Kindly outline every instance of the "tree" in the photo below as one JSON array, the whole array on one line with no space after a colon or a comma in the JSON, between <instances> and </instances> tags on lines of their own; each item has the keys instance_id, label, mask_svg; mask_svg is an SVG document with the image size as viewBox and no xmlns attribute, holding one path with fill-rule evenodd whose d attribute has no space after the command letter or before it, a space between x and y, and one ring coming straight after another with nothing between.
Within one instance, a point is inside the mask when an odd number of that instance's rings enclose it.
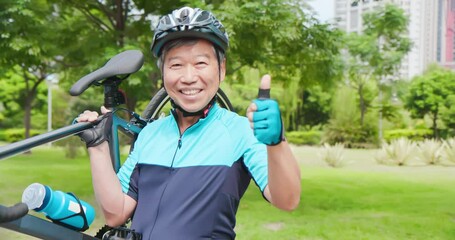
<instances>
[{"instance_id":1,"label":"tree","mask_svg":"<svg viewBox=\"0 0 455 240\"><path fill-rule=\"evenodd\" d=\"M25 112L24 112L26 101L25 101L27 92L26 90L26 83L21 75L17 74L16 71L20 71L20 67L15 67L3 74L5 80L0 80L0 102L2 102L3 109L2 112L5 117L0 123L0 128L19 128L21 127L17 124L24 121ZM36 95L33 101L33 106L30 110L30 115L41 112L45 113L47 109L46 106L46 87L42 85L38 85L36 91ZM41 128L45 126L45 122L40 121L35 117L30 123L30 127Z\"/></svg>"},{"instance_id":2,"label":"tree","mask_svg":"<svg viewBox=\"0 0 455 240\"><path fill-rule=\"evenodd\" d=\"M453 126L453 120L448 119L453 113L453 109L451 106L454 100L455 92L455 74L449 70L448 70L433 66L421 76L416 77L411 83L409 94L406 100L405 107L411 112L411 116L415 118L423 118L428 115L432 121L433 137L439 138L438 122L445 110L445 118L449 126Z\"/></svg>"},{"instance_id":3,"label":"tree","mask_svg":"<svg viewBox=\"0 0 455 240\"><path fill-rule=\"evenodd\" d=\"M132 49L148 49L152 36L150 29L150 24L148 19L150 12L146 12L139 7L150 6L144 1L119 0L115 1L104 1L92 0L83 2L79 1L72 1L54 0L61 10L62 14L70 19L77 17L78 22L76 23L88 31L80 35L80 41L86 43L89 48L82 46L83 54L83 59L80 54L68 54L63 61L77 63L75 68L67 69L66 79L66 88L75 83L74 79L78 79L97 68L101 67L108 59L125 50ZM127 97L126 107L131 110L134 110L138 101L148 98L160 87L158 83L159 78L159 72L153 65L147 64L141 70L128 78L128 80L123 82L121 86ZM151 59L151 54L147 51L143 51L146 59ZM157 4L156 6L169 6L166 4ZM95 42L92 39L101 39ZM153 1L155 4L159 1Z\"/></svg>"},{"instance_id":4,"label":"tree","mask_svg":"<svg viewBox=\"0 0 455 240\"><path fill-rule=\"evenodd\" d=\"M370 41L372 37L355 33L352 33L346 36L346 44L348 52L347 58L348 60L346 66L346 75L347 81L352 88L355 89L358 97L358 103L360 115L360 125L363 126L364 124L365 115L372 105L373 98L371 92L370 82L374 81L374 67L370 66L366 61L368 60L368 54L372 52L376 46L374 41Z\"/></svg>"},{"instance_id":5,"label":"tree","mask_svg":"<svg viewBox=\"0 0 455 240\"><path fill-rule=\"evenodd\" d=\"M271 73L277 88L283 88L287 90L272 96L280 99L280 104L285 124L289 130L294 130L297 109L302 108L303 104L301 96L306 88L316 85L321 85L327 88L340 79L341 61L339 54L341 32L326 24L320 24L316 19L309 16L302 9L301 1L246 1L237 0L233 1L226 1L220 7L220 12L217 12L221 17L231 35L231 43L228 58L229 62L228 79L235 84L242 84L246 81L253 81L244 77L244 71L238 71L243 68L254 68L263 73Z\"/></svg>"},{"instance_id":6,"label":"tree","mask_svg":"<svg viewBox=\"0 0 455 240\"><path fill-rule=\"evenodd\" d=\"M149 50L153 34L149 25L154 26L158 17L184 4L211 10L221 19L230 35L231 45L228 54L228 80L225 84L243 84L247 79L245 73L253 69L263 73L268 72L272 74L274 79L273 83L282 88L292 89L292 93L283 91L277 96L278 91L272 93L275 97L279 97L285 121L291 121L297 108L301 108L303 103L300 98L305 88L318 83L328 86L340 77L340 61L338 53L340 32L325 24L320 24L317 20L306 15L302 8L302 2L294 0L285 2L277 0L268 1L246 0L225 1L217 0L195 1L168 1L122 0L112 1L90 0L85 2L56 0L38 0L44 6L42 11L32 6L30 0L10 1L2 12L4 19L21 17L25 13L32 15L22 18L18 26L3 20L3 26L11 26L4 34L11 35L0 47L3 52L2 59L15 59L11 66L21 61L15 53L8 50L11 45L17 43L20 35L15 38L9 32L15 30L30 33L36 29L36 42L28 41L28 48L39 48L41 55L35 57L37 63L45 63L46 69L43 75L44 79L48 74L58 72L61 77L59 85L66 90L79 78L101 66L111 57L125 49L141 49L145 53L146 63L140 71L134 74L122 85L128 97L127 108L134 109L138 102L146 102L161 85L159 69L148 60L153 58ZM101 90L89 90L80 97L92 96ZM22 48L16 52L27 52L27 48ZM7 14L14 14L14 17L6 17Z\"/></svg>"},{"instance_id":7,"label":"tree","mask_svg":"<svg viewBox=\"0 0 455 240\"><path fill-rule=\"evenodd\" d=\"M15 100L19 101L23 108L24 114L25 137L30 137L31 115L32 109L39 90L39 86L44 82L47 76L55 70L55 58L63 46L69 42L57 41L61 39L55 39L55 28L49 28L50 24L54 26L57 22L58 16L52 13L54 12L52 6L45 0L34 1L22 0L16 1L5 1L1 4L0 13L0 24L2 31L0 45L0 56L1 68L3 72L8 74L8 78L20 79L21 83L15 85L19 97ZM7 81L4 74L1 81Z\"/></svg>"},{"instance_id":8,"label":"tree","mask_svg":"<svg viewBox=\"0 0 455 240\"><path fill-rule=\"evenodd\" d=\"M362 34L353 33L348 36L347 41L348 61L347 74L352 85L357 91L359 97L360 119L360 123L363 127L365 114L372 105L372 99L367 97L368 91L365 91L369 81L375 80L379 94L378 100L380 103L379 130L380 138L382 138L382 119L384 111L383 107L389 104L383 104L383 95L385 79L391 76L394 76L401 64L403 57L410 51L411 45L410 39L405 36L409 21L403 10L394 4L386 4L382 8L363 14L364 29Z\"/></svg>"},{"instance_id":9,"label":"tree","mask_svg":"<svg viewBox=\"0 0 455 240\"><path fill-rule=\"evenodd\" d=\"M326 89L318 85L315 85L311 87L305 88L301 97L302 103L305 103L301 107L296 109L295 113L293 115L293 119L294 121L290 124L294 124L293 128L298 130L299 126L303 126L307 129L310 129L314 127L320 127L328 123L330 116L332 96L333 92Z\"/></svg>"}]
</instances>

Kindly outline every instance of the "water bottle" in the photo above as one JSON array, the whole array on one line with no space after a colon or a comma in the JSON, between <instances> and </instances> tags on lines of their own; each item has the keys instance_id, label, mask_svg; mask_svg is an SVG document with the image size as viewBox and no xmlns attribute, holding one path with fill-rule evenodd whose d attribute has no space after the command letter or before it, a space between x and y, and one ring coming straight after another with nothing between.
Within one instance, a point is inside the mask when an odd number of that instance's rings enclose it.
<instances>
[{"instance_id":1,"label":"water bottle","mask_svg":"<svg viewBox=\"0 0 455 240\"><path fill-rule=\"evenodd\" d=\"M61 191L54 191L48 186L38 183L33 183L25 189L22 195L22 202L27 204L28 208L45 214L47 218L60 225L79 231L85 231L93 221L95 216L95 212L93 207L84 201L80 200L74 195L70 193L65 193ZM80 212L82 208L84 212Z\"/></svg>"}]
</instances>

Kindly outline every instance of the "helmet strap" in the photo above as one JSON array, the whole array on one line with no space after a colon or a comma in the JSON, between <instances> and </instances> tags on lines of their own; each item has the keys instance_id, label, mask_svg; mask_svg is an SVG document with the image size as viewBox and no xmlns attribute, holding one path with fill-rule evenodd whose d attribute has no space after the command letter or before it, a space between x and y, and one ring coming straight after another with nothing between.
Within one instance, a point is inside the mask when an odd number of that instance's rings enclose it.
<instances>
[{"instance_id":1,"label":"helmet strap","mask_svg":"<svg viewBox=\"0 0 455 240\"><path fill-rule=\"evenodd\" d=\"M216 100L216 94L209 103L204 107L200 110L195 112L189 112L185 110L180 106L172 99L170 99L171 104L174 109L174 112L177 108L181 113L182 111L183 117L185 117L202 116L202 118L205 118L208 114L210 109L214 104Z\"/></svg>"}]
</instances>

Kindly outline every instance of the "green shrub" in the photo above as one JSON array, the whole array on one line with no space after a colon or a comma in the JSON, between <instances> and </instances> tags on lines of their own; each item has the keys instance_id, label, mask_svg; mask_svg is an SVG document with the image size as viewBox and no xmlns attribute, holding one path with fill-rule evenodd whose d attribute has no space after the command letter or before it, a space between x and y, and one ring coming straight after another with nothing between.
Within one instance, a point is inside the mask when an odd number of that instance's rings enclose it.
<instances>
[{"instance_id":1,"label":"green shrub","mask_svg":"<svg viewBox=\"0 0 455 240\"><path fill-rule=\"evenodd\" d=\"M4 141L12 143L13 142L15 142L26 139L25 138L25 129L23 128L20 128L16 129L8 129L4 131ZM43 133L47 131L43 130L39 130L31 129L30 132L30 136L35 136Z\"/></svg>"},{"instance_id":2,"label":"green shrub","mask_svg":"<svg viewBox=\"0 0 455 240\"><path fill-rule=\"evenodd\" d=\"M0 141L6 141L6 132L5 134L6 130L0 130Z\"/></svg>"},{"instance_id":3,"label":"green shrub","mask_svg":"<svg viewBox=\"0 0 455 240\"><path fill-rule=\"evenodd\" d=\"M65 156L70 159L73 159L84 154L85 152L85 145L82 141L78 136L72 136L53 142L53 145L58 146L63 148L65 153Z\"/></svg>"},{"instance_id":4,"label":"green shrub","mask_svg":"<svg viewBox=\"0 0 455 240\"><path fill-rule=\"evenodd\" d=\"M345 150L344 145L340 143L336 143L336 144L332 146L326 143L324 143L323 147L319 155L321 159L329 165L329 166L337 168L341 167L345 165L345 162L343 161L344 157Z\"/></svg>"},{"instance_id":5,"label":"green shrub","mask_svg":"<svg viewBox=\"0 0 455 240\"><path fill-rule=\"evenodd\" d=\"M290 132L284 133L288 142L297 145L319 145L321 141L322 132L320 131L294 131Z\"/></svg>"},{"instance_id":6,"label":"green shrub","mask_svg":"<svg viewBox=\"0 0 455 240\"><path fill-rule=\"evenodd\" d=\"M361 124L360 117L360 113L357 100L357 94L355 90L343 85L336 92L332 104L332 110L329 122L324 129L323 142L333 145L337 143L342 143L347 148L364 148L370 146L374 146L378 144L378 137L377 125L375 119L377 119L377 115L372 112L365 114L363 124Z\"/></svg>"},{"instance_id":7,"label":"green shrub","mask_svg":"<svg viewBox=\"0 0 455 240\"><path fill-rule=\"evenodd\" d=\"M428 129L396 129L394 130L389 130L384 132L384 139L386 142L390 142L393 140L401 138L405 138L409 140L416 141L421 141L427 138L433 137L432 136L432 130Z\"/></svg>"},{"instance_id":8,"label":"green shrub","mask_svg":"<svg viewBox=\"0 0 455 240\"><path fill-rule=\"evenodd\" d=\"M400 166L407 165L410 160L414 157L414 152L417 146L416 143L405 138L393 139L390 144L384 142L382 146L381 150L378 151L374 157L379 164L392 165L396 165Z\"/></svg>"},{"instance_id":9,"label":"green shrub","mask_svg":"<svg viewBox=\"0 0 455 240\"><path fill-rule=\"evenodd\" d=\"M362 127L354 123L349 126L338 126L334 124L329 124L325 131L324 136L323 142L326 142L330 144L343 143L346 148L366 148L373 147L377 146L377 133L376 129L369 126Z\"/></svg>"},{"instance_id":10,"label":"green shrub","mask_svg":"<svg viewBox=\"0 0 455 240\"><path fill-rule=\"evenodd\" d=\"M430 165L434 165L439 164L441 163L442 157L443 146L441 142L437 140L431 139L424 139L426 140L422 141L417 144L420 154L418 158L422 161Z\"/></svg>"},{"instance_id":11,"label":"green shrub","mask_svg":"<svg viewBox=\"0 0 455 240\"><path fill-rule=\"evenodd\" d=\"M443 159L449 162L451 162L455 163L455 138L449 138L451 139L444 140L443 143Z\"/></svg>"}]
</instances>

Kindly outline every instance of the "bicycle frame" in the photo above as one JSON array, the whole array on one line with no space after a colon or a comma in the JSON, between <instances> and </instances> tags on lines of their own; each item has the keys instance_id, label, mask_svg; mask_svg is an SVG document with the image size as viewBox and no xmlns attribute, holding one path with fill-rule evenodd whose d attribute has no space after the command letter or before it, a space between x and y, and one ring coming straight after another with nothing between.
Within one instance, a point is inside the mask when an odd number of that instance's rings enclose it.
<instances>
[{"instance_id":1,"label":"bicycle frame","mask_svg":"<svg viewBox=\"0 0 455 240\"><path fill-rule=\"evenodd\" d=\"M114 169L116 173L120 169L121 163L120 154L119 131L117 130L120 130L133 139L136 139L137 136L142 129L142 128L139 127L128 122L121 118L116 115L113 115L113 122L111 132L111 140L109 141L109 145L111 152L111 158Z\"/></svg>"},{"instance_id":2,"label":"bicycle frame","mask_svg":"<svg viewBox=\"0 0 455 240\"><path fill-rule=\"evenodd\" d=\"M0 227L8 229L25 234L31 236L43 239L52 240L60 240L64 239L79 240L99 240L99 239L83 233L75 231L53 223L37 217L30 215L26 215L19 219L9 222L4 223L0 223Z\"/></svg>"}]
</instances>

